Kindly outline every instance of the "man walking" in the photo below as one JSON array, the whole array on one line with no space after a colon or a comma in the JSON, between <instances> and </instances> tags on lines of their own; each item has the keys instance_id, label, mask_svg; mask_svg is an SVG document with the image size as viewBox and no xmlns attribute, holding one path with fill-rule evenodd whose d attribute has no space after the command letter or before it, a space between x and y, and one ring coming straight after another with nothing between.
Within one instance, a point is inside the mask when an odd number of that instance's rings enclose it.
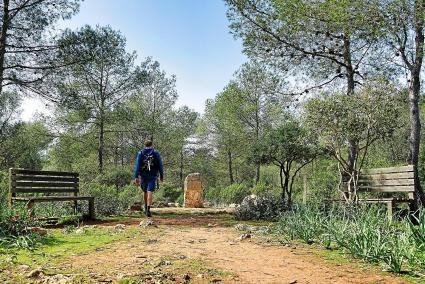
<instances>
[{"instance_id":1,"label":"man walking","mask_svg":"<svg viewBox=\"0 0 425 284\"><path fill-rule=\"evenodd\" d=\"M136 163L134 171L134 183L138 186L140 185L144 193L144 197L145 213L147 217L152 217L150 209L152 202L152 196L155 189L159 173L160 180L162 183L164 175L162 159L161 158L160 153L153 148L153 144L151 140L146 140L144 144L144 149L139 152L136 159Z\"/></svg>"}]
</instances>

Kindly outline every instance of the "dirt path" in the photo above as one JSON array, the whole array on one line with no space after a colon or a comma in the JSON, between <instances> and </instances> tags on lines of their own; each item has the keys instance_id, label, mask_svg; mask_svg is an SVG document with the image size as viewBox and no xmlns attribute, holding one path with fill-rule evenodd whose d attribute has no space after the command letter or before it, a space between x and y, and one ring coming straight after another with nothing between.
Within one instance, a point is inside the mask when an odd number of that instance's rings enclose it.
<instances>
[{"instance_id":1,"label":"dirt path","mask_svg":"<svg viewBox=\"0 0 425 284\"><path fill-rule=\"evenodd\" d=\"M214 282L229 283L407 283L401 278L359 269L358 266L347 264L336 264L325 261L316 255L309 248L297 247L287 247L269 244L261 237L254 237L240 240L241 233L232 228L214 225L199 227L192 224L181 224L181 220L156 218L158 233L155 237L143 242L137 239L118 242L89 254L75 256L64 263L64 268L84 271L100 282L121 279L132 276L141 275L141 271L148 271L152 273L174 272L177 266L179 273L186 270L188 274L180 278L164 278L164 282L179 282L208 283ZM142 235L144 230L154 230L152 226L140 228ZM202 272L194 276L192 269L198 269ZM216 271L209 275L205 271ZM194 262L202 267L194 267Z\"/></svg>"}]
</instances>

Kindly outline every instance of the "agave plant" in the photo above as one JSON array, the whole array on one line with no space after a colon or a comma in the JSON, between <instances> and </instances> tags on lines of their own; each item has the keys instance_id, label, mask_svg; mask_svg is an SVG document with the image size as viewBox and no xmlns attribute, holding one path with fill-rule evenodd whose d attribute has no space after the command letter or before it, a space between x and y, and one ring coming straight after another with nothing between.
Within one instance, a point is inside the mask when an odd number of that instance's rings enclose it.
<instances>
[{"instance_id":1,"label":"agave plant","mask_svg":"<svg viewBox=\"0 0 425 284\"><path fill-rule=\"evenodd\" d=\"M417 249L423 252L425 251L425 210L420 210L417 215L417 216L413 215L412 218L415 220L409 220L409 226L411 237Z\"/></svg>"}]
</instances>

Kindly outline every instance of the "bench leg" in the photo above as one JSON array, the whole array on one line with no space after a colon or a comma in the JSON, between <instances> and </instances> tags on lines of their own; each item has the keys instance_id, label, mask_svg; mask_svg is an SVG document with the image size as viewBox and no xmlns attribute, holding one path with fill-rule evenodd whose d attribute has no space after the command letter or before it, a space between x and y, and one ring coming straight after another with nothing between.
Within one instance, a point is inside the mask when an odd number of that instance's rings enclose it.
<instances>
[{"instance_id":1,"label":"bench leg","mask_svg":"<svg viewBox=\"0 0 425 284\"><path fill-rule=\"evenodd\" d=\"M74 214L77 214L77 200L75 200L74 203Z\"/></svg>"},{"instance_id":2,"label":"bench leg","mask_svg":"<svg viewBox=\"0 0 425 284\"><path fill-rule=\"evenodd\" d=\"M393 201L387 203L387 209L388 219L391 223L393 217L393 213L394 203Z\"/></svg>"},{"instance_id":3,"label":"bench leg","mask_svg":"<svg viewBox=\"0 0 425 284\"><path fill-rule=\"evenodd\" d=\"M93 220L95 219L95 211L94 202L94 198L90 199L89 200L89 218Z\"/></svg>"}]
</instances>

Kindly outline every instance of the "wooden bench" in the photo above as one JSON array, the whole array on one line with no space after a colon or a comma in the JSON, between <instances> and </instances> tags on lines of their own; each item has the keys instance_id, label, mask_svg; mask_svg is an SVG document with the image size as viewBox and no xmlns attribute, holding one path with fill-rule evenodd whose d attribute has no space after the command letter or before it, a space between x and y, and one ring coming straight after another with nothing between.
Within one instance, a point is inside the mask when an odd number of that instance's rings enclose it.
<instances>
[{"instance_id":1,"label":"wooden bench","mask_svg":"<svg viewBox=\"0 0 425 284\"><path fill-rule=\"evenodd\" d=\"M387 205L388 218L391 219L395 205L399 203L407 203L411 204L414 200L414 174L412 165L407 166L383 168L367 169L362 171L358 179L358 194L364 192L385 193L389 195L398 194L402 196L393 196L377 198L359 198L358 203L382 203Z\"/></svg>"},{"instance_id":2,"label":"wooden bench","mask_svg":"<svg viewBox=\"0 0 425 284\"><path fill-rule=\"evenodd\" d=\"M78 196L79 190L79 174L71 172L45 171L39 171L24 169L11 168L9 171L10 206L15 202L27 202L27 207L31 215L33 215L33 207L36 202L48 202L73 201L75 211L78 200L88 201L89 205L89 219L95 219L94 201L94 197L84 196ZM22 194L22 196L17 196L17 194Z\"/></svg>"}]
</instances>

